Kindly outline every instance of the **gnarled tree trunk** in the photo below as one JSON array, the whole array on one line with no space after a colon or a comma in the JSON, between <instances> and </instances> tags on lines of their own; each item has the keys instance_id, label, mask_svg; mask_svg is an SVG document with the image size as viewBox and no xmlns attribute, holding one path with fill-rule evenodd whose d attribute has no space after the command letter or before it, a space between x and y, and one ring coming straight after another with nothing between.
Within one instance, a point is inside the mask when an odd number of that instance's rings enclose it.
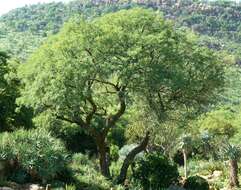
<instances>
[{"instance_id":1,"label":"gnarled tree trunk","mask_svg":"<svg viewBox=\"0 0 241 190\"><path fill-rule=\"evenodd\" d=\"M98 135L100 136L96 137L96 141L99 155L99 159L100 165L101 174L108 178L110 177L109 165L108 158L108 153L105 139L106 139L104 135Z\"/></svg>"},{"instance_id":2,"label":"gnarled tree trunk","mask_svg":"<svg viewBox=\"0 0 241 190\"><path fill-rule=\"evenodd\" d=\"M238 172L238 164L237 160L230 160L230 185L229 183L230 187L239 187Z\"/></svg>"},{"instance_id":3,"label":"gnarled tree trunk","mask_svg":"<svg viewBox=\"0 0 241 190\"><path fill-rule=\"evenodd\" d=\"M136 155L141 152L145 150L148 144L149 138L149 133L148 131L145 137L141 143L130 152L128 154L125 159L121 168L121 170L117 180L117 183L120 184L124 183L124 182L126 178L127 172L130 165L133 161Z\"/></svg>"}]
</instances>

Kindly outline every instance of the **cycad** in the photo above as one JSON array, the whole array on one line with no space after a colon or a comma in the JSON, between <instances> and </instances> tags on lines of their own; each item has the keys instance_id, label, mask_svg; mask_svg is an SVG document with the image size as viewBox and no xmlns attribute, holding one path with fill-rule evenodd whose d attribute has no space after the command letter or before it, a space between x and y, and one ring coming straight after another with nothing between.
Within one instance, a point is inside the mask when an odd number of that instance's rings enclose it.
<instances>
[{"instance_id":1,"label":"cycad","mask_svg":"<svg viewBox=\"0 0 241 190\"><path fill-rule=\"evenodd\" d=\"M230 187L239 187L238 172L238 162L240 158L241 152L241 148L238 146L233 145L228 142L223 143L223 144L221 148L221 152L224 157L229 159L230 169L230 178L229 183Z\"/></svg>"}]
</instances>

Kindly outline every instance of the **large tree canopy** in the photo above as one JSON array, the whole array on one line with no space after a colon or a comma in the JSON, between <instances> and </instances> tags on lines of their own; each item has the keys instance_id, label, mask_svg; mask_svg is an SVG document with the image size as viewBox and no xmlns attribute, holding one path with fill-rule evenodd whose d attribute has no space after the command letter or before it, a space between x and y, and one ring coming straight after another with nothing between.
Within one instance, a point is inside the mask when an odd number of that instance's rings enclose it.
<instances>
[{"instance_id":1,"label":"large tree canopy","mask_svg":"<svg viewBox=\"0 0 241 190\"><path fill-rule=\"evenodd\" d=\"M222 67L217 57L208 49L199 47L194 40L189 38L185 32L176 31L171 23L165 20L154 11L141 9L134 9L121 11L92 20L73 20L66 25L60 33L50 39L37 51L31 57L26 64L23 64L18 73L23 82L22 98L18 99L20 103L33 107L36 113L49 112L59 120L76 124L95 138L100 156L100 162L102 173L108 176L108 165L106 157L106 136L129 107L136 102L144 100L161 115L171 109L175 109L180 106L188 107L192 106L196 107L209 102L216 91L223 84Z\"/></svg>"}]
</instances>

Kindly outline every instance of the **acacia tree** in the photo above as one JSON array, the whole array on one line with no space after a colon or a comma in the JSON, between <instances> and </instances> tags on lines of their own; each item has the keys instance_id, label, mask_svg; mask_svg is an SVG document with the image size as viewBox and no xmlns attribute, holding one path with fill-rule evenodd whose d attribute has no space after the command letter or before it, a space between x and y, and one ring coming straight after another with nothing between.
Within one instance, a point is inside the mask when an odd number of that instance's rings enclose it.
<instances>
[{"instance_id":1,"label":"acacia tree","mask_svg":"<svg viewBox=\"0 0 241 190\"><path fill-rule=\"evenodd\" d=\"M37 51L31 57L18 71L23 83L22 96L18 102L34 108L36 114L43 112L51 113L56 119L78 125L94 138L98 148L101 172L104 176L109 176L109 167L107 156L107 136L129 107L141 98L158 105L160 114L178 105L192 106L205 103L223 82L222 73L222 68L217 59L210 50L198 47L193 40L189 40L187 34L176 31L171 23L166 21L157 13L150 10L139 9L121 11L92 20L75 20L68 23L59 34L50 39ZM148 134L142 143L129 154L125 160L119 181L122 182L128 167L135 155L146 148L148 139Z\"/></svg>"}]
</instances>

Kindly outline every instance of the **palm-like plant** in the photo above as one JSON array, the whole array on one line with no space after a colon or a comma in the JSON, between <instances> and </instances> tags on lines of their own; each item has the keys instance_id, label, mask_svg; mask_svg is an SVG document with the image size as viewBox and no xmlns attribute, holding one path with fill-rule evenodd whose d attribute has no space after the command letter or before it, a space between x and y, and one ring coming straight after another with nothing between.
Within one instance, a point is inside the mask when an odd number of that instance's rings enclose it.
<instances>
[{"instance_id":1,"label":"palm-like plant","mask_svg":"<svg viewBox=\"0 0 241 190\"><path fill-rule=\"evenodd\" d=\"M180 143L180 147L182 150L184 161L184 176L186 180L188 176L187 156L187 152L191 149L192 138L191 135L187 134L186 134L182 136L181 139Z\"/></svg>"},{"instance_id":2,"label":"palm-like plant","mask_svg":"<svg viewBox=\"0 0 241 190\"><path fill-rule=\"evenodd\" d=\"M238 172L238 161L240 158L241 152L241 148L238 146L233 145L228 142L225 142L221 148L221 152L224 157L229 159L230 169L230 176L229 183L230 187L239 187Z\"/></svg>"}]
</instances>

